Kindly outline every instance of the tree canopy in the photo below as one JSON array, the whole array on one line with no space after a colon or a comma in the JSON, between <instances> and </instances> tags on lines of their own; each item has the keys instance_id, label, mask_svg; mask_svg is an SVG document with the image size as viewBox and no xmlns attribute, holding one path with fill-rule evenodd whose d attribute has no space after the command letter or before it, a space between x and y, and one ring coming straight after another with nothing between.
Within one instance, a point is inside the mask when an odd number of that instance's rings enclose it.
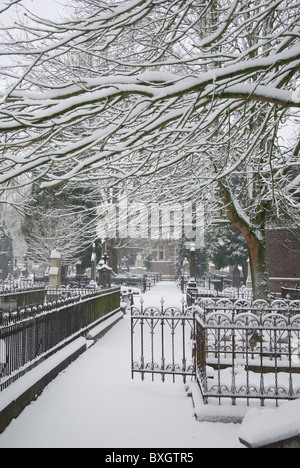
<instances>
[{"instance_id":1,"label":"tree canopy","mask_svg":"<svg viewBox=\"0 0 300 468\"><path fill-rule=\"evenodd\" d=\"M267 220L271 212L287 213L297 221L299 213L299 137L283 143L280 132L283 126L299 113L300 103L299 81L300 77L299 4L291 0L104 0L76 0L70 8L70 15L58 21L40 18L27 10L23 20L1 28L1 56L5 62L0 68L0 76L6 85L1 91L0 114L0 183L2 190L9 188L11 182L26 174L29 182L40 181L41 188L51 188L68 183L93 183L96 189L113 187L121 183L131 190L137 181L147 192L153 186L161 196L168 189L174 200L193 200L209 193L216 198L230 222L236 226L246 239L252 267L252 276L258 296L266 296L268 279L265 233ZM3 10L24 4L20 1L7 1Z\"/></svg>"},{"instance_id":2,"label":"tree canopy","mask_svg":"<svg viewBox=\"0 0 300 468\"><path fill-rule=\"evenodd\" d=\"M236 0L153 0L105 1L86 0L75 4L73 19L63 19L59 24L27 12L27 24L15 24L10 28L2 28L1 57L9 56L13 63L0 68L0 74L8 83L0 104L1 172L0 183L4 184L23 173L34 170L44 177L43 187L51 187L64 181L85 179L118 181L134 177L148 176L171 165L177 164L191 155L215 151L227 142L225 130L230 124L239 134L242 149L246 130L257 111L256 104L268 104L267 118L279 122L287 116L287 109L300 108L300 96L297 90L300 60L299 31L299 4L291 0L244 1ZM265 119L257 120L255 131L247 134L248 152L224 163L219 171L219 177L240 167L248 156L253 155L261 141L270 131ZM241 127L236 126L241 117L246 116ZM216 134L218 128L223 128L223 133Z\"/></svg>"}]
</instances>

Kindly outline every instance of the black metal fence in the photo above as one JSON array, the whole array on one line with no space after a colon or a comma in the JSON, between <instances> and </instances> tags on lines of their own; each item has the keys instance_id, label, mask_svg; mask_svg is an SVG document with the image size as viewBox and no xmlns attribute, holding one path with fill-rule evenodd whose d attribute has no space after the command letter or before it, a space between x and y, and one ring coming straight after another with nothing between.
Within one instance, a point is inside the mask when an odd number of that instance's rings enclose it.
<instances>
[{"instance_id":1,"label":"black metal fence","mask_svg":"<svg viewBox=\"0 0 300 468\"><path fill-rule=\"evenodd\" d=\"M300 398L300 301L256 301L252 303L245 301L230 301L226 300L218 301L207 300L203 302L195 315L196 329L196 377L202 393L203 398L206 403L212 398L219 399L220 404L225 399L231 399L232 404L236 404L237 399L244 399L249 404L250 399L258 399L263 406L266 400L275 400L277 405L280 400L289 400Z\"/></svg>"},{"instance_id":2,"label":"black metal fence","mask_svg":"<svg viewBox=\"0 0 300 468\"><path fill-rule=\"evenodd\" d=\"M13 288L9 290L5 290L4 292L0 293L0 311L7 310L13 310L27 306L40 304L43 302L45 295L45 286L41 285L39 287Z\"/></svg>"},{"instance_id":3,"label":"black metal fence","mask_svg":"<svg viewBox=\"0 0 300 468\"><path fill-rule=\"evenodd\" d=\"M116 276L112 277L112 284L117 285L121 285L130 288L138 288L143 293L150 290L154 285L158 282L162 280L162 275L157 273L149 273L142 276L137 277L131 276Z\"/></svg>"},{"instance_id":4,"label":"black metal fence","mask_svg":"<svg viewBox=\"0 0 300 468\"><path fill-rule=\"evenodd\" d=\"M34 282L18 280L12 280L10 281L1 281L0 284L0 294L10 294L22 292L25 292L29 290L43 289L45 287L45 283L43 281L39 282Z\"/></svg>"},{"instance_id":5,"label":"black metal fence","mask_svg":"<svg viewBox=\"0 0 300 468\"><path fill-rule=\"evenodd\" d=\"M131 315L131 363L132 377L137 374L144 380L148 374L153 380L157 375L164 381L169 374L175 380L176 375L182 376L185 382L188 377L196 378L205 403L216 401L221 404L229 400L234 406L238 400L249 406L251 400L256 400L263 406L267 400L273 400L277 406L279 401L300 398L300 301L283 300L267 301L231 300L227 299L215 300L209 298L200 300L198 306L187 307L184 303L178 308L165 308L163 300L160 307L133 307Z\"/></svg>"},{"instance_id":6,"label":"black metal fence","mask_svg":"<svg viewBox=\"0 0 300 468\"><path fill-rule=\"evenodd\" d=\"M194 321L193 310L186 308L184 304L179 308L170 307L165 309L163 299L160 308L150 307L144 308L142 303L140 308L133 307L131 314L131 362L132 378L135 374L139 374L143 381L147 374L154 380L155 376L160 376L163 382L167 375L172 376L174 382L176 376L182 376L185 383L187 377L195 375L195 363L193 357L193 350L191 346L191 340L194 330Z\"/></svg>"},{"instance_id":7,"label":"black metal fence","mask_svg":"<svg viewBox=\"0 0 300 468\"><path fill-rule=\"evenodd\" d=\"M199 290L199 294L207 297L216 296L223 296L224 289L228 288L232 288L232 281L231 277L226 277L218 275L212 275L207 278L203 277L204 278L196 278L197 286ZM185 293L187 290L187 286L191 278L187 275L181 275L178 281L179 281L182 293ZM238 294L241 288L233 288Z\"/></svg>"},{"instance_id":8,"label":"black metal fence","mask_svg":"<svg viewBox=\"0 0 300 468\"><path fill-rule=\"evenodd\" d=\"M0 390L1 391L38 364L77 337L84 334L91 328L105 315L111 312L119 310L120 302L120 289L115 289L104 291L97 291L44 303L43 305L21 309L15 312L0 312Z\"/></svg>"},{"instance_id":9,"label":"black metal fence","mask_svg":"<svg viewBox=\"0 0 300 468\"><path fill-rule=\"evenodd\" d=\"M300 287L298 286L297 286L293 288L291 287L281 287L281 292L282 298L286 298L288 297L294 300L300 300Z\"/></svg>"}]
</instances>

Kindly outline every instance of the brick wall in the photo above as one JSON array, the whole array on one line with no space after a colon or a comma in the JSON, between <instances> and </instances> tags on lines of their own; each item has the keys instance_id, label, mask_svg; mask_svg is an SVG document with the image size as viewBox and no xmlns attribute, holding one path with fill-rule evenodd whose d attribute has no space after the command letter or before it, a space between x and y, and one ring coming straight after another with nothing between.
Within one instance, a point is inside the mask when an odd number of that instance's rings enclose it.
<instances>
[{"instance_id":1,"label":"brick wall","mask_svg":"<svg viewBox=\"0 0 300 468\"><path fill-rule=\"evenodd\" d=\"M267 245L268 251L269 269L271 281L271 292L281 292L281 286L296 287L294 286L300 285L300 229L295 235L289 231L284 229L276 229L267 233Z\"/></svg>"}]
</instances>

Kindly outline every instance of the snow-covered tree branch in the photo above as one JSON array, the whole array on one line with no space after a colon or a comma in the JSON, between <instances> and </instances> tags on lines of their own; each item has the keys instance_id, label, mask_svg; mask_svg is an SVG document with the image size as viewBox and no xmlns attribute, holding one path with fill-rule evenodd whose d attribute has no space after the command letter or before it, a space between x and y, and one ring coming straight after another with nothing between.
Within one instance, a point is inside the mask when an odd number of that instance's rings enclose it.
<instances>
[{"instance_id":1,"label":"snow-covered tree branch","mask_svg":"<svg viewBox=\"0 0 300 468\"><path fill-rule=\"evenodd\" d=\"M2 13L6 11L11 7L21 2L21 0L6 0L2 6L0 8L0 13Z\"/></svg>"},{"instance_id":2,"label":"snow-covered tree branch","mask_svg":"<svg viewBox=\"0 0 300 468\"><path fill-rule=\"evenodd\" d=\"M243 234L248 243L257 298L267 295L267 267L265 263L265 231L269 213L296 213L298 208L299 178L299 137L284 146L280 139L280 132L293 113L299 116L300 100L299 84L300 76L300 14L298 2L291 0L112 0L77 0L71 17L57 22L38 17L27 11L22 20L1 28L1 56L6 63L0 69L3 86L0 107L0 184L4 191L12 180L29 173L31 182L41 180L43 189L66 183L97 183L97 190L123 183L135 191L137 182L153 192L152 196L172 197L177 201L198 198L212 190L227 217Z\"/></svg>"},{"instance_id":3,"label":"snow-covered tree branch","mask_svg":"<svg viewBox=\"0 0 300 468\"><path fill-rule=\"evenodd\" d=\"M58 24L27 13L27 23L13 25L2 42L0 55L15 58L12 65L1 70L2 77L9 83L2 97L0 130L1 138L1 184L21 174L34 170L48 179L43 186L48 187L73 179L109 180L113 183L132 177L147 175L174 164L196 151L205 151L211 140L211 128L216 121L220 126L230 113L247 108L256 101L281 110L300 107L300 97L297 87L300 62L299 29L299 7L292 0L270 1L206 0L202 2L173 0L100 1L78 2L73 19L62 21ZM265 137L263 130L259 135L260 140Z\"/></svg>"}]
</instances>

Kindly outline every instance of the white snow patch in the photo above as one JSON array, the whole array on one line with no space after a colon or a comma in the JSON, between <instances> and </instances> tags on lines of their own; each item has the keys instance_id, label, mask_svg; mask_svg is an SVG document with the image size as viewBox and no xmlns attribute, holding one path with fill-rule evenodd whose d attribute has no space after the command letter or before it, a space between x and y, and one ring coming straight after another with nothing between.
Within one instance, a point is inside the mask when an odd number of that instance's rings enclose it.
<instances>
[{"instance_id":1,"label":"white snow patch","mask_svg":"<svg viewBox=\"0 0 300 468\"><path fill-rule=\"evenodd\" d=\"M253 448L256 448L272 444L295 437L300 436L300 400L285 403L277 409L264 409L252 408L247 414L239 433L240 439L244 441Z\"/></svg>"}]
</instances>

